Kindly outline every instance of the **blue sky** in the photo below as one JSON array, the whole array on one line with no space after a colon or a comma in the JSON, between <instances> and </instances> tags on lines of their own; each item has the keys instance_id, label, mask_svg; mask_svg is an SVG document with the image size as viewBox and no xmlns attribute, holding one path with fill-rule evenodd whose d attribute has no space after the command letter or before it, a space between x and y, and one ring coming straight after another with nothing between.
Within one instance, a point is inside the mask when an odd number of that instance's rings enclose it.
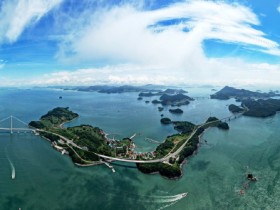
<instances>
[{"instance_id":1,"label":"blue sky","mask_svg":"<svg viewBox=\"0 0 280 210\"><path fill-rule=\"evenodd\" d=\"M19 0L1 0L0 6L0 86L65 85L124 84L145 84L149 83L189 85L193 84L242 85L260 85L277 86L280 78L280 2L275 0L265 2L261 0L223 1L202 1L150 0L146 1L126 0Z\"/></svg>"}]
</instances>

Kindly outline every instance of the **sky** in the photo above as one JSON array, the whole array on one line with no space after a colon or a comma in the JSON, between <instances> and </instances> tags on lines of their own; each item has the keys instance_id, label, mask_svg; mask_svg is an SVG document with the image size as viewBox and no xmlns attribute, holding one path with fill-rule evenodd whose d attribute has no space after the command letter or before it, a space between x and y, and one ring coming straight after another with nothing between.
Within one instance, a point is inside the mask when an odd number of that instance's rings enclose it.
<instances>
[{"instance_id":1,"label":"sky","mask_svg":"<svg viewBox=\"0 0 280 210\"><path fill-rule=\"evenodd\" d=\"M224 1L178 0L0 0L0 86L54 86L112 84L117 85L130 84L135 85L152 84L175 85L233 85L280 86L280 1L273 0L267 1L257 0Z\"/></svg>"}]
</instances>

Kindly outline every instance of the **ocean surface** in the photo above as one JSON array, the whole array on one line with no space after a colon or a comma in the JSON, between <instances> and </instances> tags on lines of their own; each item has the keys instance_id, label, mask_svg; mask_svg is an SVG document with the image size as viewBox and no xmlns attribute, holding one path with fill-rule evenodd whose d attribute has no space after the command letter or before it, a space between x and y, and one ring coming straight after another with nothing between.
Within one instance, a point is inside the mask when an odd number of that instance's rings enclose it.
<instances>
[{"instance_id":1,"label":"ocean surface","mask_svg":"<svg viewBox=\"0 0 280 210\"><path fill-rule=\"evenodd\" d=\"M280 209L280 134L279 130L280 122L280 114L269 118L261 119L249 117L241 117L228 123L230 127L230 131L223 131L216 128L210 128L203 134L200 146L196 154L191 157L183 167L184 176L178 180L169 180L157 175L149 175L143 174L137 170L134 164L113 163L116 173L104 165L92 167L78 167L73 164L68 156L63 155L52 149L49 142L31 133L16 133L0 132L0 209L59 209L74 210L81 209L116 210L145 209L149 210L166 209L178 210L241 209ZM137 93L109 94L57 90L53 89L0 89L0 120L12 115L27 123L32 120L36 120L48 111L58 106L67 107L78 113L80 117L65 126L71 126L81 124L89 124L100 127L106 132L118 139L131 136L135 133L139 134L134 140L139 152L154 150L157 145L145 140L146 136L161 142L169 135L176 133L171 125L160 125L161 114L175 120L186 120L198 124L202 123L210 116L215 116L219 118L230 116L227 105L237 102L233 100L222 101L209 99L210 89L202 88L188 88L189 95L197 99L190 104L182 107L184 114L180 115L169 114L167 107L163 112L159 112L156 105L137 100ZM252 173L259 178L256 183L248 183L246 179L247 173ZM0 127L10 127L10 121L0 121ZM13 119L13 127L24 127L25 125ZM13 173L15 173L15 179L11 179ZM189 193L185 198L182 193ZM240 195L242 188L244 193ZM63 97L60 101L59 96Z\"/></svg>"}]
</instances>

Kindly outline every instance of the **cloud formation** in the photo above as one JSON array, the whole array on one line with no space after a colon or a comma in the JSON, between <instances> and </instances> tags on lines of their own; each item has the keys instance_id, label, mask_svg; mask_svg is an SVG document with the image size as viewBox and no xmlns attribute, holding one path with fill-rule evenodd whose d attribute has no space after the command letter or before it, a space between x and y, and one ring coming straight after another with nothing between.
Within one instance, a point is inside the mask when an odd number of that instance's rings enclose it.
<instances>
[{"instance_id":1,"label":"cloud formation","mask_svg":"<svg viewBox=\"0 0 280 210\"><path fill-rule=\"evenodd\" d=\"M108 84L120 85L127 84L141 85L148 84L175 85L181 86L188 85L196 85L209 84L218 86L223 85L243 86L244 85L279 87L280 69L279 65L263 63L251 64L245 62L239 59L231 58L225 59L209 59L209 66L202 71L192 75L183 73L179 71L169 71L165 68L158 68L151 66L142 67L135 65L120 65L106 66L99 68L92 68L78 69L74 71L59 71L27 79L18 79L0 78L1 82L1 86L38 86L61 85L73 86L74 85L85 85Z\"/></svg>"},{"instance_id":2,"label":"cloud formation","mask_svg":"<svg viewBox=\"0 0 280 210\"><path fill-rule=\"evenodd\" d=\"M38 21L53 8L61 3L64 0L6 0L1 3L0 18L0 44L4 42L12 43L16 41L22 33L26 27L36 23Z\"/></svg>"},{"instance_id":3,"label":"cloud formation","mask_svg":"<svg viewBox=\"0 0 280 210\"><path fill-rule=\"evenodd\" d=\"M256 15L252 12L250 8L237 4L229 4L224 2L204 1L187 1L173 4L166 7L154 10L143 10L129 4L114 7L107 9L105 8L97 10L92 16L88 16L81 15L79 30L74 29L69 31L63 39L58 57L61 59L96 60L104 59L117 62L129 62L145 64L167 65L175 67L183 67L187 60L192 60L191 56L202 56L198 54L203 54L202 46L204 40L217 40L223 42L239 44L252 49L275 55L280 55L279 44L265 37L265 33L253 27L260 24ZM87 21L83 20L85 17Z\"/></svg>"},{"instance_id":4,"label":"cloud formation","mask_svg":"<svg viewBox=\"0 0 280 210\"><path fill-rule=\"evenodd\" d=\"M87 85L108 83L113 84L144 84L148 83L163 84L246 84L278 84L277 78L280 78L280 67L275 64L270 64L259 61L248 61L239 54L239 49L244 49L252 53L256 52L271 55L280 55L279 44L275 41L269 39L257 16L252 9L243 5L226 1L208 1L192 0L182 1L158 8L148 9L145 1L140 2L133 0L123 0L121 4L109 5L102 0L93 2L85 0L78 6L74 0L67 3L55 13L53 27L46 36L60 46L55 57L63 64L65 71L58 70L54 73L47 73L41 77L34 77L30 79L19 79L13 84L32 85ZM5 40L11 42L15 41L26 27L36 22L53 8L60 4L62 0L14 0L5 2L0 13L0 43ZM224 53L214 57L208 57L205 52L206 46L204 41L219 42ZM78 68L69 72L65 63L86 66L96 66L89 68ZM223 48L227 43L236 46L236 53L232 51L227 53ZM11 16L14 11L28 11L16 17ZM7 78L3 78L4 84L13 83ZM36 4L36 7L30 7L31 3Z\"/></svg>"}]
</instances>

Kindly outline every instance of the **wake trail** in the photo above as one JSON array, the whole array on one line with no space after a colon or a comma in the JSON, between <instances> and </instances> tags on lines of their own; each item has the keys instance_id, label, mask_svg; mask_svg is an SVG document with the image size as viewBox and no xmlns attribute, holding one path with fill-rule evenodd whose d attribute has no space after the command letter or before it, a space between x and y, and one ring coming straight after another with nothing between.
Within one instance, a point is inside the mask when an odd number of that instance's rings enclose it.
<instances>
[{"instance_id":1,"label":"wake trail","mask_svg":"<svg viewBox=\"0 0 280 210\"><path fill-rule=\"evenodd\" d=\"M179 194L171 196L152 196L150 197L155 199L154 202L157 203L171 203L176 202L184 198L184 196L185 198L187 194L186 193L183 193Z\"/></svg>"},{"instance_id":2,"label":"wake trail","mask_svg":"<svg viewBox=\"0 0 280 210\"><path fill-rule=\"evenodd\" d=\"M5 149L6 157L10 165L11 169L11 178L14 179L15 179L16 174L14 165L10 158L9 157L7 150L7 149L10 144L11 143L8 143Z\"/></svg>"}]
</instances>

